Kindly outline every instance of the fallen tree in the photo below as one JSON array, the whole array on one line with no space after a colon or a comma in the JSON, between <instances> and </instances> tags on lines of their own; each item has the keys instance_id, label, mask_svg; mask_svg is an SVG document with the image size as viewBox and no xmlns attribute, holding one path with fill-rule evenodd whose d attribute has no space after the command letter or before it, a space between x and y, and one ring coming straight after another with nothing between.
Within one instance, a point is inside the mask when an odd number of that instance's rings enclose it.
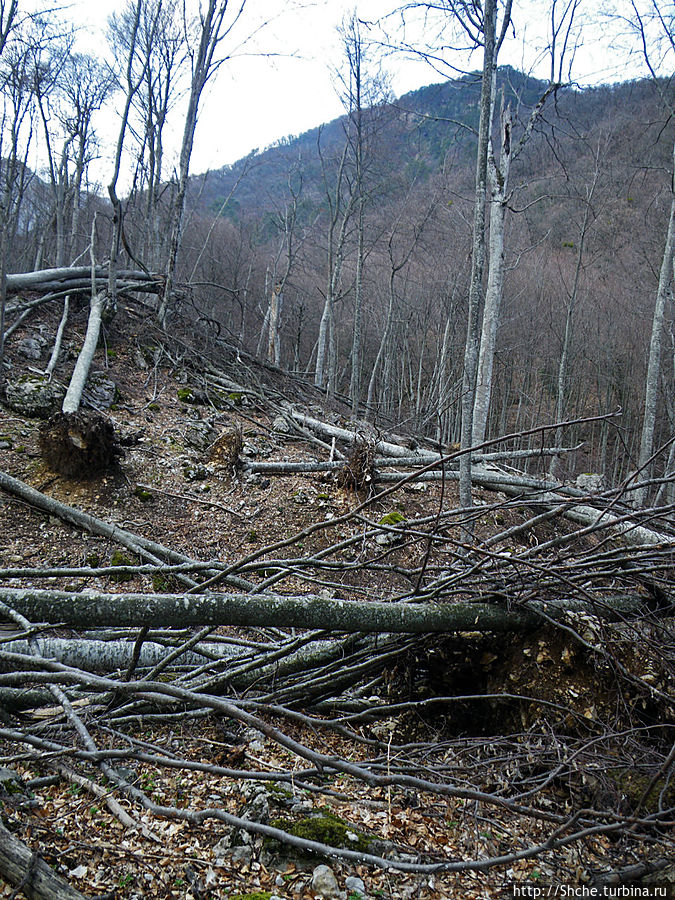
<instances>
[{"instance_id":1,"label":"fallen tree","mask_svg":"<svg viewBox=\"0 0 675 900\"><path fill-rule=\"evenodd\" d=\"M20 891L30 900L86 900L84 895L58 876L39 854L31 852L28 847L13 835L0 822L0 874L7 883L17 890L11 895L16 897L16 891Z\"/></svg>"},{"instance_id":2,"label":"fallen tree","mask_svg":"<svg viewBox=\"0 0 675 900\"><path fill-rule=\"evenodd\" d=\"M427 634L437 632L477 631L504 632L535 628L542 624L542 614L548 619L564 618L569 614L581 613L608 620L652 613L640 597L627 595L604 598L602 603L585 603L579 600L542 602L532 601L521 607L510 609L494 603L390 603L333 599L316 596L289 596L274 594L109 594L86 590L78 593L27 588L0 588L0 600L33 622L59 623L84 628L110 625L125 626L267 626L348 632L403 633Z\"/></svg>"},{"instance_id":3,"label":"fallen tree","mask_svg":"<svg viewBox=\"0 0 675 900\"><path fill-rule=\"evenodd\" d=\"M79 290L88 291L92 286L92 278L96 289L106 288L108 280L108 268L103 266L96 266L92 275L91 266L81 266L46 269L30 272L7 274L7 293L12 294L24 291L54 291L75 292ZM125 289L159 293L163 282L161 276L152 275L141 270L122 270L116 274Z\"/></svg>"}]
</instances>

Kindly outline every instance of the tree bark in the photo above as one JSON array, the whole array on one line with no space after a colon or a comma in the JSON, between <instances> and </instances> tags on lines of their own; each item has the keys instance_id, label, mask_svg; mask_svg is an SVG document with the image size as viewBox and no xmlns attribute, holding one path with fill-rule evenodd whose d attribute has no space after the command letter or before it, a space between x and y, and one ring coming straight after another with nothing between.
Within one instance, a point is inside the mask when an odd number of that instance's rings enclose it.
<instances>
[{"instance_id":1,"label":"tree bark","mask_svg":"<svg viewBox=\"0 0 675 900\"><path fill-rule=\"evenodd\" d=\"M675 183L671 187L672 195L669 222L661 266L652 326L645 387L644 417L642 426L638 464L641 477L644 481L649 478L649 463L653 450L659 387L659 376L661 364L661 343L665 317L666 301L670 293L670 287L673 276L673 269L675 249ZM647 487L635 491L634 502L636 506L645 505L647 497ZM675 144L673 150L673 162L675 166Z\"/></svg>"},{"instance_id":2,"label":"tree bark","mask_svg":"<svg viewBox=\"0 0 675 900\"><path fill-rule=\"evenodd\" d=\"M109 672L118 669L126 669L132 660L134 649L134 641L122 640L101 640L81 638L49 638L34 638L34 644L42 658L55 659L61 663L94 672ZM210 658L231 659L234 663L245 651L234 649L227 645L211 643L203 643L199 646L206 650L207 656L194 651L185 651L178 659L178 665L201 666ZM173 651L174 647L152 641L144 641L137 662L137 667L148 668L156 666ZM0 670L4 669L2 658L2 652L29 654L30 650L28 641L18 639L5 641L0 649Z\"/></svg>"},{"instance_id":3,"label":"tree bark","mask_svg":"<svg viewBox=\"0 0 675 900\"><path fill-rule=\"evenodd\" d=\"M348 632L425 634L469 631L508 632L530 629L541 625L540 611L550 618L565 616L569 612L582 612L612 620L615 616L640 615L646 611L640 597L603 598L603 607L577 601L534 602L516 610L484 602L434 603L398 603L353 601L312 596L209 594L107 594L90 591L78 593L33 589L0 588L0 600L32 622L59 623L75 627L125 626L249 626L297 628Z\"/></svg>"},{"instance_id":4,"label":"tree bark","mask_svg":"<svg viewBox=\"0 0 675 900\"><path fill-rule=\"evenodd\" d=\"M0 823L0 874L7 883L17 888L30 900L86 900L85 895L73 888L56 874L39 855L31 852L29 848L10 833L4 826Z\"/></svg>"},{"instance_id":5,"label":"tree bark","mask_svg":"<svg viewBox=\"0 0 675 900\"><path fill-rule=\"evenodd\" d=\"M69 290L86 289L91 286L91 267L87 266L69 267L45 269L31 272L8 274L6 283L8 294L32 290L40 291L53 290L61 290L65 292ZM125 287L129 287L128 282L139 283L134 289L158 292L160 279L139 270L119 270L116 277L125 282ZM95 271L95 281L97 288L104 287L108 280L108 268L98 266Z\"/></svg>"},{"instance_id":6,"label":"tree bark","mask_svg":"<svg viewBox=\"0 0 675 900\"><path fill-rule=\"evenodd\" d=\"M481 26L483 49L483 65L480 104L480 113L476 165L471 265L471 276L469 292L461 408L462 412L461 447L464 451L471 447L473 434L473 417L479 344L478 322L483 290L489 140L493 105L492 101L496 69L496 27L497 5L496 0L485 0ZM459 488L461 507L468 508L472 505L471 454L465 453L461 460ZM464 540L472 540L472 526L468 525L464 529Z\"/></svg>"},{"instance_id":7,"label":"tree bark","mask_svg":"<svg viewBox=\"0 0 675 900\"><path fill-rule=\"evenodd\" d=\"M91 297L89 318L84 342L76 363L62 407L62 413L75 413L79 408L82 395L97 346L101 325L105 298L103 294L97 294Z\"/></svg>"},{"instance_id":8,"label":"tree bark","mask_svg":"<svg viewBox=\"0 0 675 900\"><path fill-rule=\"evenodd\" d=\"M472 430L472 444L479 444L485 440L492 388L493 370L496 343L504 279L504 230L511 157L511 115L509 107L501 112L501 147L499 163L491 156L489 165L491 186L489 244L489 266L479 353Z\"/></svg>"}]
</instances>

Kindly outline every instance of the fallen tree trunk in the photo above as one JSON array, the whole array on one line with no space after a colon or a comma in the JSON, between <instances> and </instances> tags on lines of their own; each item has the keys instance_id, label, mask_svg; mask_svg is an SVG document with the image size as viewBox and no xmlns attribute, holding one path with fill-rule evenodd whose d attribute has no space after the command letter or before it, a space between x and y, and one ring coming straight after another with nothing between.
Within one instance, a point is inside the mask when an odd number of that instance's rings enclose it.
<instances>
[{"instance_id":1,"label":"fallen tree trunk","mask_svg":"<svg viewBox=\"0 0 675 900\"><path fill-rule=\"evenodd\" d=\"M569 613L583 613L610 620L650 613L638 596L603 597L597 605L580 601L532 602L515 610L485 602L427 603L363 602L310 596L211 594L110 594L91 591L75 593L27 588L0 588L0 600L32 622L62 624L83 628L103 626L269 626L350 632L391 633L432 633L465 631L510 632L534 628L542 624L541 612L548 618L563 618Z\"/></svg>"},{"instance_id":2,"label":"fallen tree trunk","mask_svg":"<svg viewBox=\"0 0 675 900\"><path fill-rule=\"evenodd\" d=\"M90 310L84 342L78 357L61 410L64 414L77 412L96 348L100 331L105 298L104 294L97 294L91 297Z\"/></svg>"},{"instance_id":3,"label":"fallen tree trunk","mask_svg":"<svg viewBox=\"0 0 675 900\"><path fill-rule=\"evenodd\" d=\"M32 638L33 643L42 657L56 660L66 665L84 669L88 671L104 672L127 668L134 657L134 641L110 641L76 638ZM199 666L212 660L230 660L235 662L246 653L245 649L231 647L220 644L209 643L197 645L204 652L184 651L178 659L179 665ZM174 647L146 640L142 646L136 662L138 667L149 668L157 665L174 650ZM21 639L5 641L0 648L0 670L4 669L3 652L26 654L30 652L29 642Z\"/></svg>"},{"instance_id":4,"label":"fallen tree trunk","mask_svg":"<svg viewBox=\"0 0 675 900\"><path fill-rule=\"evenodd\" d=\"M0 823L0 874L5 881L19 890L30 900L86 900L85 895L73 888L56 874L37 853L32 853L28 847L10 833L4 826Z\"/></svg>"},{"instance_id":5,"label":"fallen tree trunk","mask_svg":"<svg viewBox=\"0 0 675 900\"><path fill-rule=\"evenodd\" d=\"M675 536L646 528L637 521L635 515L623 515L598 509L586 504L570 504L570 497L581 499L589 496L582 491L567 487L552 481L544 481L526 476L513 475L493 470L486 466L472 465L472 482L488 489L498 491L510 496L521 496L526 500L528 494L536 494L537 501L561 506L561 516L587 527L597 527L633 546L675 545ZM291 410L293 418L322 434L352 443L359 439L359 435L355 432L333 426ZM374 448L385 455L405 459L408 465L411 458L409 449L389 442L377 441ZM432 480L443 478L457 480L460 475L452 469L443 473L430 471L414 477ZM420 451L419 459L421 466L428 466L442 458L438 455ZM379 479L383 481L397 481L411 477L394 473L383 473Z\"/></svg>"},{"instance_id":6,"label":"fallen tree trunk","mask_svg":"<svg viewBox=\"0 0 675 900\"><path fill-rule=\"evenodd\" d=\"M343 460L324 461L318 460L308 460L306 461L255 461L247 462L241 467L244 472L276 475L284 474L326 472L343 468L345 464ZM580 446L572 448L552 447L534 451L525 450L512 452L476 453L472 457L475 462L493 462L549 456L553 456L576 451ZM445 458L437 454L430 454L428 458L417 455L410 455L403 457L375 457L373 463L374 468L407 467L425 466L436 459L439 463ZM444 467L457 468L458 462L448 461L446 456ZM376 477L383 480L393 480L395 476L389 476L384 479L376 472ZM431 473L435 477L439 477L439 473Z\"/></svg>"},{"instance_id":7,"label":"fallen tree trunk","mask_svg":"<svg viewBox=\"0 0 675 900\"><path fill-rule=\"evenodd\" d=\"M30 290L66 290L89 289L92 284L92 271L90 266L81 266L47 269L23 273L7 274L7 289L8 293ZM139 270L122 270L116 276L130 288L133 284L134 289L159 292L162 279ZM98 288L107 286L108 272L107 268L98 266L94 272L94 280Z\"/></svg>"}]
</instances>

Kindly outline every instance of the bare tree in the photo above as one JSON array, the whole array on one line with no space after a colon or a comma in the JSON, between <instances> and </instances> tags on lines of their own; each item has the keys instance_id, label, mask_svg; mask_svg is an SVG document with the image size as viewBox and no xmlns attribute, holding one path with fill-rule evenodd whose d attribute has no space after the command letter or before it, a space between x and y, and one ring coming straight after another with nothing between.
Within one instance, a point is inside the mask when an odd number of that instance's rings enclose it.
<instances>
[{"instance_id":1,"label":"bare tree","mask_svg":"<svg viewBox=\"0 0 675 900\"><path fill-rule=\"evenodd\" d=\"M29 151L35 135L36 106L35 101L35 60L51 36L48 19L39 16L25 18L20 24L16 20L16 4L11 4L8 10L0 9L2 29L1 33L0 82L1 125L0 130L0 381L3 371L6 294L6 280L10 247L19 225L22 208L31 174L27 164Z\"/></svg>"},{"instance_id":2,"label":"bare tree","mask_svg":"<svg viewBox=\"0 0 675 900\"><path fill-rule=\"evenodd\" d=\"M223 43L233 32L242 17L247 0L239 0L235 3L224 0L208 0L205 7L200 9L195 34L188 37L188 44L191 48L196 43L198 49L189 51L191 70L191 80L181 146L178 170L177 191L172 213L168 259L165 274L165 287L158 314L160 323L164 326L173 289L177 259L181 239L190 165L200 103L205 86L215 73L228 58L227 53L221 52Z\"/></svg>"},{"instance_id":3,"label":"bare tree","mask_svg":"<svg viewBox=\"0 0 675 900\"><path fill-rule=\"evenodd\" d=\"M638 459L638 467L642 482L646 482L650 476L655 435L661 365L662 341L665 322L667 300L672 297L671 290L675 260L675 147L674 143L670 189L671 197L669 217L657 288L649 348L644 398L644 411ZM666 11L654 0L647 0L646 9L641 9L635 0L631 0L632 15L629 23L636 35L643 58L650 74L660 93L663 104L671 117L675 114L675 107L659 82L657 68L652 56L672 65L673 54L675 50L675 16L671 9ZM634 502L637 506L643 505L647 502L648 486L644 484L635 491Z\"/></svg>"},{"instance_id":4,"label":"bare tree","mask_svg":"<svg viewBox=\"0 0 675 900\"><path fill-rule=\"evenodd\" d=\"M349 147L350 179L350 202L354 208L356 235L356 249L353 316L350 361L351 368L349 394L353 419L358 417L362 383L362 364L364 285L366 207L369 199L368 168L371 161L370 148L377 120L376 105L389 95L382 74L373 71L362 32L362 24L355 12L344 21L339 30L346 64L344 73L338 72L343 92L343 103L347 111L346 136Z\"/></svg>"},{"instance_id":5,"label":"bare tree","mask_svg":"<svg viewBox=\"0 0 675 900\"><path fill-rule=\"evenodd\" d=\"M141 254L148 267L157 270L165 259L166 241L161 223L160 201L164 192L165 128L170 113L180 95L180 78L186 59L186 32L180 21L180 12L177 0L146 0L142 7L133 48L129 45L133 34L133 18L130 8L120 16L111 18L111 31L114 43L127 56L132 49L131 63L141 87L133 94L132 105L135 125L133 132L138 141L133 192L141 198L143 225L141 232Z\"/></svg>"},{"instance_id":6,"label":"bare tree","mask_svg":"<svg viewBox=\"0 0 675 900\"><path fill-rule=\"evenodd\" d=\"M125 32L128 36L127 43L127 53L124 76L126 94L120 121L120 126L114 159L112 176L107 188L113 209L113 219L112 240L109 265L108 291L111 304L116 302L118 257L122 239L123 225L123 208L117 193L117 186L120 174L125 137L129 123L129 116L134 97L141 87L145 73L145 65L139 73L135 68L136 44L139 32L144 0L136 0L127 6L123 14L126 24ZM112 33L113 39L116 30L113 26Z\"/></svg>"},{"instance_id":7,"label":"bare tree","mask_svg":"<svg viewBox=\"0 0 675 900\"><path fill-rule=\"evenodd\" d=\"M462 3L451 3L451 12L476 46L483 47L483 60L478 137L476 157L475 196L472 240L471 277L469 287L467 333L465 349L462 394L462 415L461 446L464 451L472 445L473 417L479 346L479 312L481 307L485 258L485 233L489 144L498 53L511 19L511 0L507 0L503 9L500 33L497 33L497 0L486 0L481 11ZM471 479L471 453L464 453L460 470L460 504L468 509L472 504Z\"/></svg>"},{"instance_id":8,"label":"bare tree","mask_svg":"<svg viewBox=\"0 0 675 900\"><path fill-rule=\"evenodd\" d=\"M314 380L316 386L321 387L326 383L328 394L332 395L335 389L336 347L334 314L335 304L339 297L348 229L348 225L354 209L355 195L345 189L345 167L350 143L346 141L339 159L333 185L329 184L329 174L327 162L322 152L320 131L318 142L318 151L321 162L323 187L328 218L326 240L326 286L317 342L316 360Z\"/></svg>"}]
</instances>

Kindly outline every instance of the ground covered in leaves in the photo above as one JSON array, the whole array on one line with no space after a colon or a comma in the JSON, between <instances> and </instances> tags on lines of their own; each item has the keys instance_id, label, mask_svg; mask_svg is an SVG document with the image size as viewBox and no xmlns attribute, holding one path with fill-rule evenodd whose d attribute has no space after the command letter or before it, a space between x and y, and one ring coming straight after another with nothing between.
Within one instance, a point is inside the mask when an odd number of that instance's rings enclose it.
<instances>
[{"instance_id":1,"label":"ground covered in leaves","mask_svg":"<svg viewBox=\"0 0 675 900\"><path fill-rule=\"evenodd\" d=\"M0 782L5 825L87 896L199 898L203 897L310 898L329 896L315 879L316 866L328 863L338 881L335 896L431 900L511 896L513 885L591 884L598 874L672 856L672 817L648 818L674 807L672 760L663 768L673 724L672 642L672 619L639 630L627 623L602 628L590 621L574 637L546 626L533 633L499 636L474 633L412 640L350 697L318 699L309 718L296 698L284 714L268 702L255 713L309 750L397 777L390 785L369 785L345 772L303 773L300 759L269 736L207 711L165 718L134 714L109 726L80 710L99 748L130 748L120 763L126 779L159 805L192 812L217 808L308 840L408 863L475 862L462 872L407 872L306 853L209 817L200 825L141 811L99 772L95 787L78 781L79 761L59 771L62 754L15 743L6 732L56 735L64 722L59 707L3 714L2 764L11 772ZM279 575L280 542L288 541L294 558L316 558L332 549L330 575L298 564L290 566L278 588L283 593L376 600L414 596L416 585L431 573L452 595L461 522L447 522L432 555L425 531L376 543L372 527L425 523L458 504L454 482L415 482L370 503L332 473L263 475L242 471L241 462L328 459L331 447L294 429L283 412L290 401L342 425L346 409L281 373L229 358L226 374L208 379L193 346L156 335L139 309L131 305L108 330L95 367L116 389L107 413L125 452L116 469L84 481L57 474L46 465L40 450L40 422L0 406L0 469L60 501L206 563L251 560L236 570L259 587ZM5 587L39 585L73 591L176 593L181 586L170 573L138 571L140 561L110 539L83 532L5 495L0 498L0 570ZM507 572L512 558L574 530L557 519L517 531L532 511L490 491L476 491L478 541L512 529L513 535L495 547ZM22 357L19 344L38 327L30 321L8 346L12 375L41 366ZM87 320L82 310L57 377L67 379ZM233 642L267 643L275 629L222 629ZM568 845L547 846L558 825L576 830L584 833ZM109 795L134 814L136 827L125 825L105 804ZM452 792L425 791L414 779L451 784ZM227 446L235 434L242 437L237 467ZM45 334L56 326L48 309L39 322ZM589 553L602 544L592 533L582 545ZM470 598L476 584L464 580L460 596ZM481 872L481 860L505 859ZM529 596L532 581L522 580L522 596ZM496 597L501 576L489 576ZM635 814L633 833L625 821Z\"/></svg>"}]
</instances>

